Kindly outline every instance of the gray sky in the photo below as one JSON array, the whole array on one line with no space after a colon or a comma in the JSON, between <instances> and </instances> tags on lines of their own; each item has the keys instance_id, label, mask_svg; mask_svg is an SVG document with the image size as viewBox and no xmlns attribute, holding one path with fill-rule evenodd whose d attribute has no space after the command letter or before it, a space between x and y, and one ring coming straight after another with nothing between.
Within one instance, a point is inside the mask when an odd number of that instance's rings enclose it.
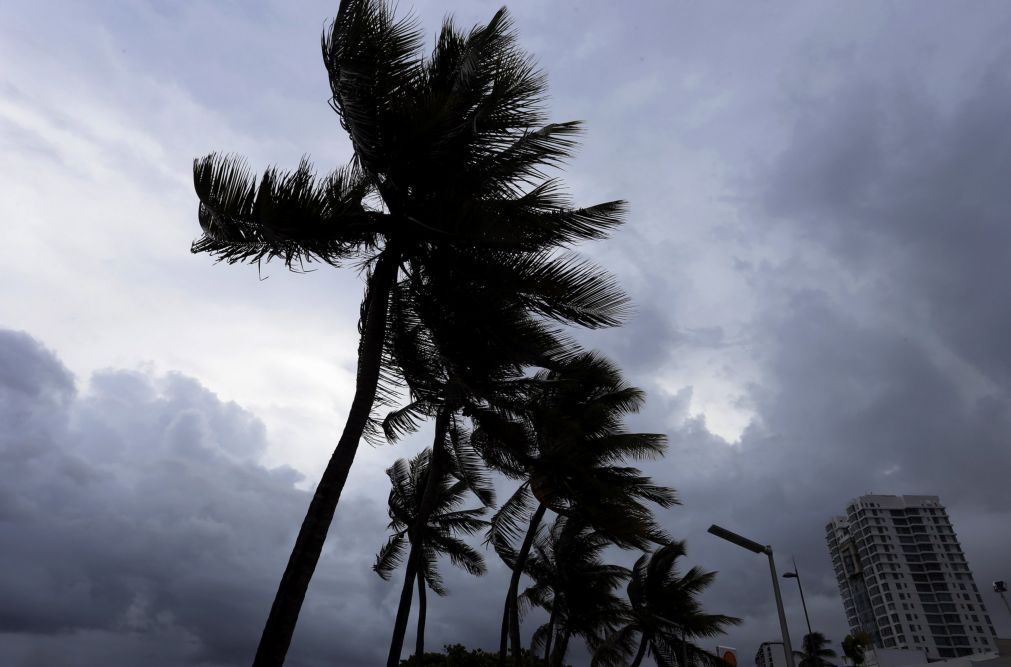
<instances>
[{"instance_id":1,"label":"gray sky","mask_svg":"<svg viewBox=\"0 0 1011 667\"><path fill-rule=\"evenodd\" d=\"M690 560L721 573L705 601L712 611L741 615L746 622L724 639L749 663L759 642L779 635L764 562L704 533L713 521L774 545L783 565L795 554L803 575L813 624L837 643L847 631L823 537L824 523L851 498L867 492L938 494L946 505L1000 635L1011 636L1011 622L988 582L1009 577L1011 434L1011 136L1011 6L1001 2L816 3L528 2L510 4L521 40L550 75L552 118L586 120L588 134L565 179L582 204L622 197L632 202L631 222L610 240L583 249L616 273L636 301L636 316L621 330L581 335L583 342L615 358L651 399L635 426L670 434L670 454L649 472L679 491L685 503L662 518L676 535L688 540ZM0 318L0 663L16 665L236 665L248 662L308 496L343 424L353 385L360 279L350 270L290 275L281 268L221 267L187 251L198 231L190 162L213 150L234 151L258 166L292 166L306 152L324 169L349 159L349 145L330 109L317 38L337 3L303 2L4 3L0 11L0 224L6 249ZM290 664L372 666L385 655L400 582L383 583L368 568L384 537L387 465L425 445L422 437L394 447L362 447L296 633ZM430 601L428 644L494 645L506 577L489 552L492 571L481 581L446 570L451 596ZM414 4L430 36L447 12L467 26L491 17L495 3ZM794 636L804 629L799 598L789 585L784 590Z\"/></svg>"}]
</instances>

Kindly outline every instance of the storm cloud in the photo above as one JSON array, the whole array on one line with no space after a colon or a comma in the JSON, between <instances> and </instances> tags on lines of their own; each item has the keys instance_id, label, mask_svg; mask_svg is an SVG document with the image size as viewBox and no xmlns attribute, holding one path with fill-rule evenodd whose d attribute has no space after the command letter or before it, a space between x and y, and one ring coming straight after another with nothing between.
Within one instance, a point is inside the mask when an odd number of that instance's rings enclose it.
<instances>
[{"instance_id":1,"label":"storm cloud","mask_svg":"<svg viewBox=\"0 0 1011 667\"><path fill-rule=\"evenodd\" d=\"M272 596L273 585L309 496L294 486L301 476L288 467L266 469L255 461L266 445L264 424L234 403L223 401L195 380L178 374L154 376L138 372L107 370L96 373L79 393L73 377L56 356L26 334L4 330L0 332L0 403L4 427L0 440L5 482L0 502L0 662L10 664L77 664L228 665L246 661ZM338 521L318 576L328 594L311 597L295 664L372 664L379 659L387 615L374 604L386 586L368 570L372 548L381 537L383 508L352 498L343 519ZM325 639L354 631L356 641L331 643Z\"/></svg>"},{"instance_id":2,"label":"storm cloud","mask_svg":"<svg viewBox=\"0 0 1011 667\"><path fill-rule=\"evenodd\" d=\"M765 562L704 532L714 522L774 546L781 569L798 559L813 624L837 643L847 630L823 535L825 522L861 493L937 494L946 505L999 635L1011 636L1011 622L987 583L1009 576L1011 509L1011 142L1010 7L1002 2L951 3L696 5L663 1L626 6L604 2L511 3L520 38L550 75L553 119L585 118L585 145L564 175L579 203L628 198L631 221L611 240L582 249L615 272L637 306L625 328L578 336L617 361L650 398L634 426L670 435L670 455L647 468L657 480L675 487L685 503L661 517L674 535L688 540L690 561L720 572L705 605L746 620L719 642L738 647L744 660L779 633ZM63 5L56 23L42 6L0 7L0 58L13 65L0 76L0 213L6 246L0 355L0 664L239 665L249 660L311 489L333 445L353 388L360 278L352 270L292 276L276 268L214 266L186 251L197 230L189 160L213 150L240 151L256 166L293 164L308 151L323 169L346 160L350 150L328 106L317 37L336 4L252 2L240 5ZM390 448L362 446L294 638L291 665L375 665L384 657L400 582L384 583L368 569L385 533L386 465L421 448L423 436ZM483 581L445 569L451 596L430 601L428 644L495 645L505 572L492 558ZM464 25L488 19L497 5L417 2L416 12L430 34L448 11ZM783 590L795 642L805 626L795 588Z\"/></svg>"}]
</instances>

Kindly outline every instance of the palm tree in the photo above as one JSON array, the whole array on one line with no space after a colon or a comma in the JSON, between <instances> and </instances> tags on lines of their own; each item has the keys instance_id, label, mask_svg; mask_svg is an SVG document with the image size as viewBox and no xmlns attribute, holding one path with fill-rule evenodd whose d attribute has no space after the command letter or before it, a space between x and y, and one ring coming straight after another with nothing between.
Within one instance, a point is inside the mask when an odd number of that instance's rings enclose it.
<instances>
[{"instance_id":1,"label":"palm tree","mask_svg":"<svg viewBox=\"0 0 1011 667\"><path fill-rule=\"evenodd\" d=\"M332 92L331 104L352 141L353 161L320 179L306 159L291 173L269 168L257 181L237 157L214 154L194 162L194 178L203 235L192 247L229 263L280 260L293 270L315 260L334 266L356 265L364 271L366 284L359 323L360 340L355 392L342 435L316 489L279 586L253 664L274 667L282 664L308 587L363 433L369 424L381 377L397 376L389 345L394 292L406 293L450 268L477 284L511 288L534 314L589 327L614 325L624 297L595 267L556 250L583 240L602 238L620 222L625 208L620 201L575 209L544 171L570 156L578 123L547 124L543 108L546 82L517 44L504 9L487 24L464 34L447 21L429 58L421 54L422 34L415 21L396 19L382 0L342 0L336 17L322 38L322 50Z\"/></svg>"},{"instance_id":2,"label":"palm tree","mask_svg":"<svg viewBox=\"0 0 1011 667\"><path fill-rule=\"evenodd\" d=\"M521 595L520 602L545 608L550 614L548 622L536 630L534 637L534 650L544 647L545 662L555 667L562 665L572 636L582 637L592 650L616 629L616 622L626 613L626 604L615 592L630 575L627 568L603 563L600 558L601 552L612 544L608 538L579 520L559 517L546 534L539 534L526 568L535 582Z\"/></svg>"},{"instance_id":3,"label":"palm tree","mask_svg":"<svg viewBox=\"0 0 1011 667\"><path fill-rule=\"evenodd\" d=\"M834 665L827 660L830 658L837 658L836 652L830 648L830 641L821 632L813 632L804 636L802 644L803 650L794 654L800 659L798 667L834 667Z\"/></svg>"},{"instance_id":4,"label":"palm tree","mask_svg":"<svg viewBox=\"0 0 1011 667\"><path fill-rule=\"evenodd\" d=\"M871 644L870 636L865 631L857 631L846 636L841 644L843 651L844 657L850 661L855 667L859 667L865 663L865 650Z\"/></svg>"},{"instance_id":5,"label":"palm tree","mask_svg":"<svg viewBox=\"0 0 1011 667\"><path fill-rule=\"evenodd\" d=\"M626 385L615 365L593 353L580 353L556 363L554 369L538 372L504 417L501 410L477 410L474 444L492 466L510 476L524 481L491 521L490 540L513 571L504 607L500 647L500 664L504 664L508 638L516 661L521 647L517 600L520 577L536 533L548 509L559 515L577 516L622 547L643 549L652 542L668 541L642 500L669 507L677 502L672 490L655 485L636 469L620 465L625 459L652 458L662 455L667 438L660 434L628 433L621 424L624 415L637 411L644 401L643 391ZM511 547L523 531L524 523L526 528L518 553Z\"/></svg>"},{"instance_id":6,"label":"palm tree","mask_svg":"<svg viewBox=\"0 0 1011 667\"><path fill-rule=\"evenodd\" d=\"M495 503L483 464L469 445L468 432L460 425L460 414L501 402L504 397L511 397L526 384L525 370L530 366L550 364L570 353L574 344L554 329L532 318L525 304L512 292L499 293L497 285L474 290L471 282L454 289L442 289L431 280L413 288L410 298L395 299L396 326L391 333L391 354L410 391L411 403L388 414L381 427L391 443L417 428L424 417L435 417L435 436L430 467L433 471L420 502L416 521L423 526L437 498L433 482L451 465L487 507ZM411 587L405 587L395 625L390 657L391 665L400 651L410 609ZM407 562L407 579L413 576L419 563L412 559Z\"/></svg>"},{"instance_id":7,"label":"palm tree","mask_svg":"<svg viewBox=\"0 0 1011 667\"><path fill-rule=\"evenodd\" d=\"M740 623L740 619L724 615L706 614L697 597L714 581L715 573L692 567L682 575L677 570L677 560L687 554L684 541L676 541L641 556L634 565L627 588L629 611L625 622L595 652L592 665L596 667L615 667L631 663L631 667L638 667L647 654L651 653L660 667L684 667L684 657L691 664L709 667L727 667L722 659L687 640L712 638L722 634L728 626Z\"/></svg>"},{"instance_id":8,"label":"palm tree","mask_svg":"<svg viewBox=\"0 0 1011 667\"><path fill-rule=\"evenodd\" d=\"M409 461L398 459L387 472L392 484L389 496L389 529L394 532L377 556L373 569L384 579L389 579L393 571L403 562L405 550L410 550L410 558L420 563L415 574L409 572L405 577L404 588L411 591L416 581L419 599L419 613L415 656L424 656L424 637L427 608L426 587L441 596L447 593L437 569L437 560L440 555L447 555L455 565L462 567L472 574L480 575L486 572L483 557L458 536L479 532L487 523L480 518L485 512L485 507L461 510L456 509L467 493L467 482L445 475L436 482L437 498L432 511L424 523L417 521L422 499L433 471L431 467L432 453L430 449L425 449ZM392 665L400 664L400 648L398 644L395 656L391 654ZM410 597L406 603L409 611Z\"/></svg>"}]
</instances>

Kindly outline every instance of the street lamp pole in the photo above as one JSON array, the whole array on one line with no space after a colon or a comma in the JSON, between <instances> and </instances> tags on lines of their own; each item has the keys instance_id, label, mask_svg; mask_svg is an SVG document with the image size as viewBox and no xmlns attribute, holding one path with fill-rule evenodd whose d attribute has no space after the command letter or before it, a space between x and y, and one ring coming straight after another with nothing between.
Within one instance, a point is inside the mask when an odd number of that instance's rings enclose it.
<instances>
[{"instance_id":1,"label":"street lamp pole","mask_svg":"<svg viewBox=\"0 0 1011 667\"><path fill-rule=\"evenodd\" d=\"M785 573L781 576L785 578L792 578L796 579L800 593L806 623L808 631L808 635L812 635L812 631L805 600L798 568L794 557L792 559L794 571Z\"/></svg>"},{"instance_id":2,"label":"street lamp pole","mask_svg":"<svg viewBox=\"0 0 1011 667\"><path fill-rule=\"evenodd\" d=\"M786 656L787 667L795 667L793 652L779 585L775 565L772 548L768 544L764 546L714 524L709 527L708 532L754 553L767 555L769 562L776 604L781 628L781 632Z\"/></svg>"},{"instance_id":3,"label":"street lamp pole","mask_svg":"<svg viewBox=\"0 0 1011 667\"><path fill-rule=\"evenodd\" d=\"M1006 596L1008 589L1006 582L1002 580L998 581L993 581L993 587L994 591L999 594L1008 610L1009 614L1011 614L1011 607Z\"/></svg>"}]
</instances>

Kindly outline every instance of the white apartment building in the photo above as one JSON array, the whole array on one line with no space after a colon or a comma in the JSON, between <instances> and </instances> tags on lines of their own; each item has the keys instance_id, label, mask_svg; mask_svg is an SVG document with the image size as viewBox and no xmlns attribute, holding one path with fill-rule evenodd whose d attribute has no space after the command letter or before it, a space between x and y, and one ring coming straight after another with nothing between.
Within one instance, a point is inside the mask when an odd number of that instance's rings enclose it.
<instances>
[{"instance_id":1,"label":"white apartment building","mask_svg":"<svg viewBox=\"0 0 1011 667\"><path fill-rule=\"evenodd\" d=\"M782 642L763 642L756 653L755 660L756 667L787 667L786 654Z\"/></svg>"},{"instance_id":2,"label":"white apartment building","mask_svg":"<svg viewBox=\"0 0 1011 667\"><path fill-rule=\"evenodd\" d=\"M931 661L996 651L996 634L946 512L936 496L907 496L865 495L850 502L844 516L834 517L826 527L826 536L851 632L863 630L872 637L874 646L883 649L922 649Z\"/></svg>"}]
</instances>

